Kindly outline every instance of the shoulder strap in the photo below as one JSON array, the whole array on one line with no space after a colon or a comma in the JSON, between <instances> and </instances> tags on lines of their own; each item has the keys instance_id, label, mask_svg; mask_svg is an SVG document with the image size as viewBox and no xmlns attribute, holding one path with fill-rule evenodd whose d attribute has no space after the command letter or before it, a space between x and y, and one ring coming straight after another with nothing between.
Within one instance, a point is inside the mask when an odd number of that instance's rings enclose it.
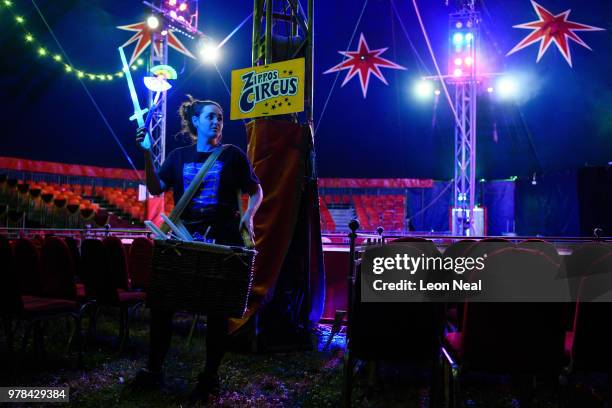
<instances>
[{"instance_id":1,"label":"shoulder strap","mask_svg":"<svg viewBox=\"0 0 612 408\"><path fill-rule=\"evenodd\" d=\"M178 203L176 203L168 218L173 222L176 222L192 199L203 180L206 174L211 168L220 155L227 147L227 145L223 145L212 153L204 163L188 187L183 194ZM171 229L164 223L159 227L165 234Z\"/></svg>"}]
</instances>

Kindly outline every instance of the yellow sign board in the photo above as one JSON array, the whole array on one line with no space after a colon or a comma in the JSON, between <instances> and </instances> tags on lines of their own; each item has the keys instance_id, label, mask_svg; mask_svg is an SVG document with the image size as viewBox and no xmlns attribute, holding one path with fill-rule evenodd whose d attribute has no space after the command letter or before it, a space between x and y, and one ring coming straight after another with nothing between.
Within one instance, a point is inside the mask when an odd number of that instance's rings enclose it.
<instances>
[{"instance_id":1,"label":"yellow sign board","mask_svg":"<svg viewBox=\"0 0 612 408\"><path fill-rule=\"evenodd\" d=\"M236 70L232 71L231 92L231 109L230 116L231 120L287 114L304 111L305 67L304 57L272 64Z\"/></svg>"}]
</instances>

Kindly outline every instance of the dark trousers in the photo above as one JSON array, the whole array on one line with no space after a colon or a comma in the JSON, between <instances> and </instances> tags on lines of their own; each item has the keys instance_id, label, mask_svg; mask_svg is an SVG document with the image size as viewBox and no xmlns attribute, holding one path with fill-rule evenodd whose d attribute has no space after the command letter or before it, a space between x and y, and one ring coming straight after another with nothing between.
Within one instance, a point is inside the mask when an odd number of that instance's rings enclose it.
<instances>
[{"instance_id":1,"label":"dark trousers","mask_svg":"<svg viewBox=\"0 0 612 408\"><path fill-rule=\"evenodd\" d=\"M172 330L172 319L174 312L156 309L151 309L150 342L150 347L148 369L154 372L160 372L162 368L163 362L171 344ZM216 375L225 353L225 345L227 337L228 325L228 319L227 315L211 314L207 316L206 347L206 359L204 373L210 375Z\"/></svg>"}]
</instances>

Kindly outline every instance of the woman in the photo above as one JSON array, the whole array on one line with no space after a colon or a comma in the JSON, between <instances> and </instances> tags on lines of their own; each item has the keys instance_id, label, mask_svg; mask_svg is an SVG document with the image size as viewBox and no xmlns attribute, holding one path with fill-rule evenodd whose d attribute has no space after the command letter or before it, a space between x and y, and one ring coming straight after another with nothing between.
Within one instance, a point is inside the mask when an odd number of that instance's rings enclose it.
<instances>
[{"instance_id":1,"label":"woman","mask_svg":"<svg viewBox=\"0 0 612 408\"><path fill-rule=\"evenodd\" d=\"M261 186L246 155L236 146L226 144L224 149L204 178L200 187L181 216L181 221L192 235L211 239L218 244L243 246L240 230L244 229L253 237L253 218L263 198ZM195 143L172 151L159 170L155 172L150 151L144 148L147 189L154 196L172 188L176 204L210 154L222 147L223 111L219 103L209 100L197 100L188 95L189 99L181 105L179 112L182 122L182 132L189 135ZM151 309L150 352L147 368L140 371L131 383L134 388L153 388L162 386L162 366L171 342L173 312ZM206 351L206 362L204 370L198 377L198 382L192 396L196 399L205 399L210 394L217 394L219 390L218 369L224 355L228 324L227 316L210 314L207 318ZM248 205L242 217L239 216L237 189L249 195ZM138 142L142 141L145 133L139 129Z\"/></svg>"}]
</instances>

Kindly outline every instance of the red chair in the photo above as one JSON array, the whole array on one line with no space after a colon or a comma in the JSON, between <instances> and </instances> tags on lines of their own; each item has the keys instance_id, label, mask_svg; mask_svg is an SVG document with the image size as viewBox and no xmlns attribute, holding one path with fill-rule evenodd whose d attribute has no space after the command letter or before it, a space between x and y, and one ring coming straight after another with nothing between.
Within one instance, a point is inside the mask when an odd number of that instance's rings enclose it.
<instances>
[{"instance_id":1,"label":"red chair","mask_svg":"<svg viewBox=\"0 0 612 408\"><path fill-rule=\"evenodd\" d=\"M126 254L121 240L115 237L108 237L101 241L88 239L83 242L81 252L85 281L86 295L95 299L98 305L112 306L120 308L119 345L120 352L122 351L129 337L129 322L136 309L144 304L145 292L130 291Z\"/></svg>"},{"instance_id":2,"label":"red chair","mask_svg":"<svg viewBox=\"0 0 612 408\"><path fill-rule=\"evenodd\" d=\"M452 377L448 383L451 388L448 393L451 397L450 406L454 406L455 388L460 378L458 373L464 373L469 370L512 374L516 380L520 380L520 397L525 403L531 396L532 377L538 374L544 374L556 381L565 363L564 342L568 318L566 303L561 302L541 303L522 302L510 303L497 302L487 303L471 301L467 297L464 307L463 325L460 331L448 333L445 337L444 355L451 369ZM538 252L509 246L489 253L486 263L486 268L481 271L475 270L469 275L469 280L478 280L486 274L495 274L487 281L498 283L502 286L516 284L511 293L520 293L530 298L531 287L519 286L519 282L532 281L534 288L543 287L541 281L553 284L557 281L559 264L554 263ZM520 279L513 275L524 274Z\"/></svg>"},{"instance_id":3,"label":"red chair","mask_svg":"<svg viewBox=\"0 0 612 408\"><path fill-rule=\"evenodd\" d=\"M3 259L3 264L6 265L0 278L3 282L0 299L0 313L2 317L6 334L9 351L12 351L13 332L12 321L16 319L25 322L25 331L23 343L23 348L27 346L31 331L34 330L35 348L41 355L43 350L42 339L42 330L41 321L69 316L73 318L75 322L74 329L69 339L69 348L73 343L74 339L80 340L80 325L81 319L80 306L76 301L59 298L24 295L20 283L24 281L24 277L17 275L25 270L19 267L20 258L14 257L12 261L8 258L12 255L6 239L0 239L0 255ZM29 250L32 257L38 258L38 251L32 251L31 241L21 240L18 244L20 256L23 256ZM54 285L58 293L66 293L69 289ZM80 341L78 341L79 349L79 361L80 363L82 350ZM38 261L30 264L37 265Z\"/></svg>"}]
</instances>

